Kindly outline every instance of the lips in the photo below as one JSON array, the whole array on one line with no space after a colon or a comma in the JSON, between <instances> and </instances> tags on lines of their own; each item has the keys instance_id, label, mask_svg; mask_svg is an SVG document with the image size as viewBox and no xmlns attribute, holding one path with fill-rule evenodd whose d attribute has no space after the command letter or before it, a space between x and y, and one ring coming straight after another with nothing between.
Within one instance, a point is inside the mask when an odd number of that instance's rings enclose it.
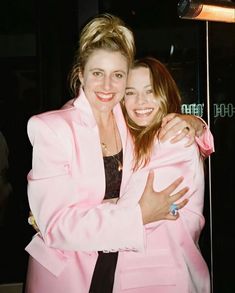
<instances>
[{"instance_id":1,"label":"lips","mask_svg":"<svg viewBox=\"0 0 235 293\"><path fill-rule=\"evenodd\" d=\"M101 101L102 102L109 102L114 98L114 94L112 93L96 93L97 99Z\"/></svg>"},{"instance_id":2,"label":"lips","mask_svg":"<svg viewBox=\"0 0 235 293\"><path fill-rule=\"evenodd\" d=\"M138 117L146 117L151 115L154 109L152 108L146 108L144 109L138 109L134 110L135 115Z\"/></svg>"}]
</instances>

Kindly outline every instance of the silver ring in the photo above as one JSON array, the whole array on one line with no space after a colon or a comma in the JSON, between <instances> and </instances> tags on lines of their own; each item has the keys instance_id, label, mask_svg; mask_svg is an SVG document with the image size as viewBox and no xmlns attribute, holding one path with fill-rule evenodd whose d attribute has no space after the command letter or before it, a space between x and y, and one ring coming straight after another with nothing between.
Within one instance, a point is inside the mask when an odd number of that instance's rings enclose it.
<instances>
[{"instance_id":1,"label":"silver ring","mask_svg":"<svg viewBox=\"0 0 235 293\"><path fill-rule=\"evenodd\" d=\"M171 215L176 216L178 212L178 208L179 209L177 204L174 204L174 203L170 205L169 212Z\"/></svg>"}]
</instances>

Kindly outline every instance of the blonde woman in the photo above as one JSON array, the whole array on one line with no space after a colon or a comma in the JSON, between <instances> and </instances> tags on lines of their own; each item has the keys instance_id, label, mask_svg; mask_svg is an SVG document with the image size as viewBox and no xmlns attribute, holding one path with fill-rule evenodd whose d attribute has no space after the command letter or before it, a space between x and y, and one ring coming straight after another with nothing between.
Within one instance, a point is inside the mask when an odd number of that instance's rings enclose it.
<instances>
[{"instance_id":1,"label":"blonde woman","mask_svg":"<svg viewBox=\"0 0 235 293\"><path fill-rule=\"evenodd\" d=\"M63 109L45 113L32 117L28 124L28 134L33 147L32 168L28 175L28 196L30 207L39 231L26 248L30 255L26 285L26 293L61 293L112 292L118 251L140 251L144 249L144 223L149 223L163 218L159 210L159 205L168 214L171 203L177 201L189 190L185 186L179 191L173 192L184 178L176 178L164 191L156 192L152 189L151 175L147 184L140 203L132 207L120 207L109 202L113 198L119 197L127 185L132 173L132 140L128 132L119 102L124 95L129 68L133 61L135 47L132 33L119 18L107 14L96 17L87 24L82 31L77 54L70 79L76 98ZM196 117L194 123L195 128L202 128L202 124ZM157 199L159 194L164 197L164 205ZM177 205L179 209L188 202L184 200ZM185 121L175 127L185 128ZM173 220L177 219L175 215L170 215ZM145 204L151 200L151 205Z\"/></svg>"}]
</instances>

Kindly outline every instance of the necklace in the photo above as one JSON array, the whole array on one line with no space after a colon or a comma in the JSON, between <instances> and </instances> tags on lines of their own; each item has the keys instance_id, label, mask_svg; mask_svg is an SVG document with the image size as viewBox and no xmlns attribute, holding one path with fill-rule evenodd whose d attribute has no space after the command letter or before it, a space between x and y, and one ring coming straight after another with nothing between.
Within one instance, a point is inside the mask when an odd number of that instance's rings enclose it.
<instances>
[{"instance_id":1,"label":"necklace","mask_svg":"<svg viewBox=\"0 0 235 293\"><path fill-rule=\"evenodd\" d=\"M101 145L106 154L112 156L116 162L118 167L119 168L117 168L119 172L122 171L123 165L122 167L122 163L114 156L116 155L112 155L109 150L106 144L102 142L101 141ZM116 151L118 152L117 138L116 134L116 130L114 122L114 118L112 115L113 129L115 135L115 139Z\"/></svg>"}]
</instances>

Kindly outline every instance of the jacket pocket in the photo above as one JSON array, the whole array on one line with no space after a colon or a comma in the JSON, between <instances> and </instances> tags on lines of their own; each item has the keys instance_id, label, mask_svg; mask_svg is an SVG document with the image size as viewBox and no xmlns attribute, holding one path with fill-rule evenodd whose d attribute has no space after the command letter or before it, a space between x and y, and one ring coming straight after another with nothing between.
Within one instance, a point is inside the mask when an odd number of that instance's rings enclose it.
<instances>
[{"instance_id":1,"label":"jacket pocket","mask_svg":"<svg viewBox=\"0 0 235 293\"><path fill-rule=\"evenodd\" d=\"M169 252L169 250L165 249L161 249L157 250L153 250L149 252L143 253L125 253L125 254L122 260L120 275L121 286L122 290L129 289L152 286L175 286L177 279L177 271Z\"/></svg>"}]
</instances>

